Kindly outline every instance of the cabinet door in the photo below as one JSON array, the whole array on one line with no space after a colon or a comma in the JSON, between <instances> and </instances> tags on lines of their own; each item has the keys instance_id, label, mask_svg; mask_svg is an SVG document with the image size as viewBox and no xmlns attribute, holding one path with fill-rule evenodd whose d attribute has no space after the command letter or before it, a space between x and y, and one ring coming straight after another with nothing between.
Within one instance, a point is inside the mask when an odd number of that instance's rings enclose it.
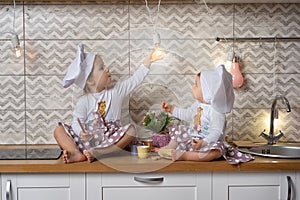
<instances>
[{"instance_id":1,"label":"cabinet door","mask_svg":"<svg viewBox=\"0 0 300 200\"><path fill-rule=\"evenodd\" d=\"M297 170L296 176L296 180L294 185L295 185L294 189L296 194L294 195L297 197L291 200L297 199L295 200L300 200L300 172L298 171Z\"/></svg>"},{"instance_id":2,"label":"cabinet door","mask_svg":"<svg viewBox=\"0 0 300 200\"><path fill-rule=\"evenodd\" d=\"M85 174L2 174L2 199L5 200L51 200L55 199L66 200L83 200L85 197Z\"/></svg>"},{"instance_id":3,"label":"cabinet door","mask_svg":"<svg viewBox=\"0 0 300 200\"><path fill-rule=\"evenodd\" d=\"M123 199L138 200L142 199L145 200L164 200L168 199L177 200L187 199L192 200L207 200L211 199L211 173L203 173L199 174L193 173L157 173L137 174L115 173L104 173L102 176L101 181L95 179L101 178L98 176L87 176L87 184L92 186L89 190L95 194L89 193L88 200L96 199L101 200ZM102 184L96 188L95 184ZM98 195L98 199L94 197Z\"/></svg>"},{"instance_id":4,"label":"cabinet door","mask_svg":"<svg viewBox=\"0 0 300 200\"><path fill-rule=\"evenodd\" d=\"M294 200L292 196L296 195L292 189L293 185L293 180L295 180L295 172L240 172L238 173L213 173L213 200L241 200L239 199L248 200L275 200L288 199L288 196L291 196L290 200ZM287 183L290 182L290 184Z\"/></svg>"}]
</instances>

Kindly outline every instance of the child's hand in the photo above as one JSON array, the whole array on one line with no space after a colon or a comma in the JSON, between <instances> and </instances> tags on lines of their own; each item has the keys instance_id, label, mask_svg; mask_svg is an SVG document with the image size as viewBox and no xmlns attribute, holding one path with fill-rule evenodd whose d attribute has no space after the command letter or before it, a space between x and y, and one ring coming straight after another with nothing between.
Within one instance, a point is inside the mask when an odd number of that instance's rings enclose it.
<instances>
[{"instance_id":1,"label":"child's hand","mask_svg":"<svg viewBox=\"0 0 300 200\"><path fill-rule=\"evenodd\" d=\"M147 116L144 116L141 122L141 124L144 124L146 117Z\"/></svg>"},{"instance_id":2,"label":"child's hand","mask_svg":"<svg viewBox=\"0 0 300 200\"><path fill-rule=\"evenodd\" d=\"M157 52L157 50L153 49L145 59L143 63L144 65L145 66L149 68L153 61L154 62L158 60L162 59L164 54L162 53Z\"/></svg>"},{"instance_id":3,"label":"child's hand","mask_svg":"<svg viewBox=\"0 0 300 200\"><path fill-rule=\"evenodd\" d=\"M163 101L161 105L163 110L166 112L167 112L172 114L174 110L174 106L168 103Z\"/></svg>"},{"instance_id":4,"label":"child's hand","mask_svg":"<svg viewBox=\"0 0 300 200\"><path fill-rule=\"evenodd\" d=\"M151 54L151 62L154 62L163 58L164 54L163 50L161 48L157 48L153 50L152 50L150 54Z\"/></svg>"},{"instance_id":5,"label":"child's hand","mask_svg":"<svg viewBox=\"0 0 300 200\"><path fill-rule=\"evenodd\" d=\"M93 136L88 133L89 132L83 131L81 131L80 134L80 138L85 141L87 141Z\"/></svg>"}]
</instances>

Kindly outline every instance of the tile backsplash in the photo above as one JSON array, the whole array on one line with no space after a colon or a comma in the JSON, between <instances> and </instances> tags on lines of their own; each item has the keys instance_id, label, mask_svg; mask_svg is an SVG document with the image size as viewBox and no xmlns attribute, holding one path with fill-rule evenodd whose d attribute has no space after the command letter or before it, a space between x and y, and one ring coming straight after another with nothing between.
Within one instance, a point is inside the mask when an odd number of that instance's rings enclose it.
<instances>
[{"instance_id":1,"label":"tile backsplash","mask_svg":"<svg viewBox=\"0 0 300 200\"><path fill-rule=\"evenodd\" d=\"M230 140L240 140L263 141L259 136L260 132L269 128L269 119L271 103L275 95L284 95L289 99L292 109L292 113L286 113L282 104L278 103L280 109L277 127L285 133L285 141L300 141L300 117L298 105L300 104L300 40L268 42L261 41L253 42L216 42L215 37L300 37L300 4L208 4L208 11L204 4L190 3L163 2L157 15L157 4L149 4L153 19L157 16L157 30L161 37L161 44L166 53L165 59L152 65L150 73L142 83L123 104L123 123L138 122L147 110L157 106L163 99L183 107L189 106L193 101L191 90L195 75L203 69L210 69L226 61L228 50L233 47L235 51L241 58L241 68L245 81L242 87L235 90L236 98L233 111L228 115L227 133ZM153 25L144 3L126 3L122 1L113 3L87 2L64 3L60 2L22 3L18 2L15 11L15 29L13 25L14 12L12 3L0 3L0 98L0 138L1 144L54 144L53 131L58 121L70 122L72 118L72 110L81 91L74 86L65 90L61 83L68 66L75 56L78 43L84 43L87 51L101 54L106 65L110 67L114 81L122 80L129 77L137 68L152 47ZM14 29L19 36L23 53L21 58L15 57L10 39Z\"/></svg>"}]
</instances>

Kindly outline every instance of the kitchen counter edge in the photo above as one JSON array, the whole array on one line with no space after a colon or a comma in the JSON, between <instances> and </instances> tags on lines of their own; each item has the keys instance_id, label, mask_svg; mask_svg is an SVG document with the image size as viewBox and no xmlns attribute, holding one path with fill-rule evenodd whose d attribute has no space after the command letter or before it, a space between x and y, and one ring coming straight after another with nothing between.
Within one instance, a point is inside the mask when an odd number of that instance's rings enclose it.
<instances>
[{"instance_id":1,"label":"kitchen counter edge","mask_svg":"<svg viewBox=\"0 0 300 200\"><path fill-rule=\"evenodd\" d=\"M234 172L239 171L267 171L290 170L300 170L300 159L275 159L256 157L255 160L249 162L236 165L230 165L224 160L220 160L208 162L177 161L157 170L151 170L153 169L150 164L125 163L127 162L121 163L118 167L122 168L123 164L126 171L115 169L97 161L90 163L86 161L82 162L66 164L60 159L56 160L0 160L0 173L86 173L93 173L97 172L101 173L124 172L134 173L153 172L213 172L230 171Z\"/></svg>"}]
</instances>

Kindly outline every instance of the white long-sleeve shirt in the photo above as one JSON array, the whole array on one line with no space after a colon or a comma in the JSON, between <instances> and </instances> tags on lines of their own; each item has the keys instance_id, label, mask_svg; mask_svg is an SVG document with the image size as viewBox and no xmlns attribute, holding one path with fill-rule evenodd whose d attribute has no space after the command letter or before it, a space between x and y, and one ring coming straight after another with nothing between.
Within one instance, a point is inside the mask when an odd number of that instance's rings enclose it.
<instances>
[{"instance_id":1,"label":"white long-sleeve shirt","mask_svg":"<svg viewBox=\"0 0 300 200\"><path fill-rule=\"evenodd\" d=\"M73 118L71 126L76 134L80 134L81 130L80 126L77 120L78 118L82 123L86 123L89 121L94 119L94 114L98 108L98 102L106 101L106 107L105 111L106 113L105 120L108 122L113 121L120 120L121 116L121 108L123 99L128 95L142 82L150 70L142 64L135 72L131 77L117 84L113 87L109 89L104 90L99 93L93 93L87 94L79 98L79 99L74 109L73 114Z\"/></svg>"},{"instance_id":2,"label":"white long-sleeve shirt","mask_svg":"<svg viewBox=\"0 0 300 200\"><path fill-rule=\"evenodd\" d=\"M200 111L202 112L201 117L201 126L203 127L207 127L207 130L205 130L205 137L203 140L209 144L210 143L215 142L219 140L223 140L224 138L224 134L226 123L226 115L215 110L212 106L207 104L203 104L199 101L195 101L190 107L186 108L181 108L175 107L172 115L182 120L188 121L191 122L194 120L194 117L197 113L197 108L200 107L204 110Z\"/></svg>"}]
</instances>

